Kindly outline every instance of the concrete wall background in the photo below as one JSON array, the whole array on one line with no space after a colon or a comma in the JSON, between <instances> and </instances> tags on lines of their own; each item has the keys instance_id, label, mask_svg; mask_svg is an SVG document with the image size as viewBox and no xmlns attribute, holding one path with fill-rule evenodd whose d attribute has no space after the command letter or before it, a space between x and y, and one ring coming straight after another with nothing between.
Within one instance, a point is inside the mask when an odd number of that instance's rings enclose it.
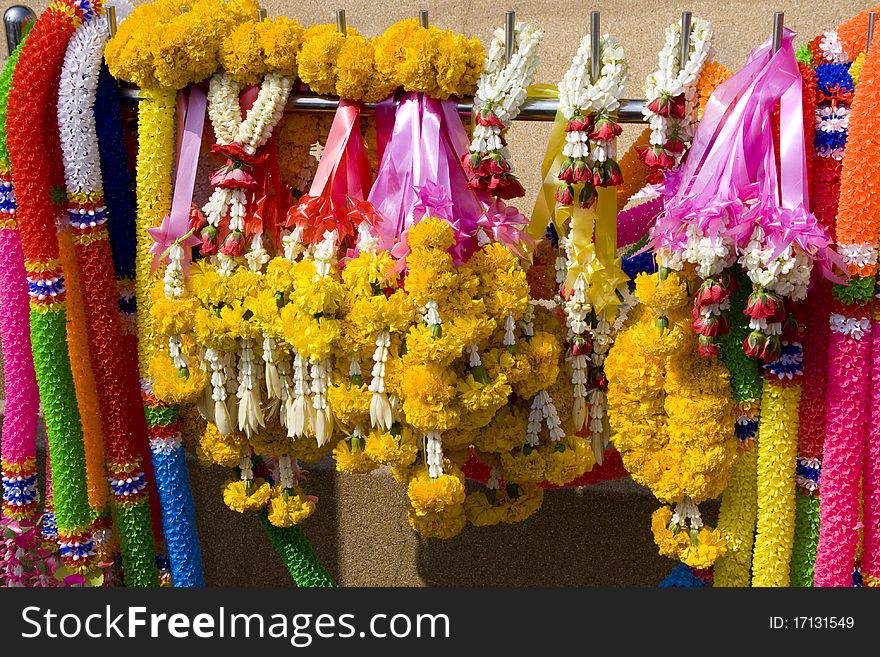
<instances>
[{"instance_id":1,"label":"concrete wall background","mask_svg":"<svg viewBox=\"0 0 880 657\"><path fill-rule=\"evenodd\" d=\"M604 585L654 586L671 570L672 562L657 555L650 533L649 516L658 505L650 495L634 486L615 485L547 493L541 512L522 524L490 528L467 528L456 538L446 542L421 540L409 529L405 512L405 491L385 472L352 477L321 469L312 473L307 488L321 499L317 511L304 527L317 553L338 584L351 586ZM419 9L429 9L432 24L481 37L485 44L496 26L503 24L505 9L516 9L518 18L543 27L547 35L542 46L538 82L555 82L565 71L582 35L588 30L589 10L602 10L602 28L621 39L631 66L627 97L642 97L643 78L655 66L664 28L685 10L714 22L718 60L730 67L739 67L749 50L769 36L773 11L786 11L786 24L800 34L797 45L869 6L867 2L856 0L822 3L808 0L768 2L764 0L690 1L595 0L587 5L556 0L513 0L498 6L465 0L396 0L349 0L337 4L347 10L348 23L367 35L379 32L396 20L416 16ZM232 586L267 585L287 586L291 582L254 515L235 515L223 505L219 489L228 472L190 465L208 584ZM509 134L514 163L526 189L535 190L549 124L517 123ZM334 21L335 6L318 0L264 0L270 15L284 14L309 24ZM625 148L638 132L638 126L626 129L621 146ZM519 207L528 213L534 197L532 193ZM48 3L42 0L29 5L39 13ZM715 506L706 504L707 521L714 519ZM2 1L2 10L15 3Z\"/></svg>"}]
</instances>

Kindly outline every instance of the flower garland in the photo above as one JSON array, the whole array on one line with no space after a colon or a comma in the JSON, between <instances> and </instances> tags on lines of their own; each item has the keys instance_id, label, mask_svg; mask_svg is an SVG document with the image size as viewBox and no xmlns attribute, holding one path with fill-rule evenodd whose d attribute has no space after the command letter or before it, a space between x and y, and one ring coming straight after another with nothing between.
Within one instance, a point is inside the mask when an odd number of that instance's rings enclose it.
<instances>
[{"instance_id":1,"label":"flower garland","mask_svg":"<svg viewBox=\"0 0 880 657\"><path fill-rule=\"evenodd\" d=\"M15 201L5 133L8 98L13 72L23 45L22 41L10 55L0 77L0 209L3 219L0 229L0 250L4 255L0 273L0 333L3 351L5 404L2 437L2 465L3 498L2 517L3 545L0 554L0 585L7 587L23 587L52 586L55 581L52 575L57 561L52 552L42 548L39 543L40 513L36 464L36 439L39 398L31 350L28 317L28 299L20 235L15 220Z\"/></svg>"},{"instance_id":2,"label":"flower garland","mask_svg":"<svg viewBox=\"0 0 880 657\"><path fill-rule=\"evenodd\" d=\"M150 586L158 583L155 566L148 483L150 474L141 462L148 441L145 417L132 410L140 407L135 353L125 351L120 324L115 274L106 224L109 218L103 195L99 152L93 108L104 47L108 34L106 22L101 18L81 25L70 41L62 70L58 106L59 125L68 196L68 212L77 261L84 281L83 296L87 313L89 346L93 361L102 421L105 427L107 467L119 524L126 585Z\"/></svg>"},{"instance_id":3,"label":"flower garland","mask_svg":"<svg viewBox=\"0 0 880 657\"><path fill-rule=\"evenodd\" d=\"M84 448L69 359L65 345L64 279L61 271L55 225L57 210L52 204L51 188L62 183L57 166L51 166L47 158L59 150L52 134L57 134L44 109L55 105L61 68L67 44L79 22L92 18L100 8L100 3L58 1L51 5L36 22L21 52L13 77L7 116L7 139L17 196L19 222L31 297L31 334L35 368L46 421L54 469L55 509L61 555L67 567L78 572L88 572L95 567L92 516L88 501Z\"/></svg>"},{"instance_id":4,"label":"flower garland","mask_svg":"<svg viewBox=\"0 0 880 657\"><path fill-rule=\"evenodd\" d=\"M729 372L733 400L737 404L735 430L738 441L738 457L731 469L729 483L723 494L717 527L725 537L729 550L714 566L714 585L721 587L749 587L751 578L752 553L757 517L757 474L759 414L762 383L760 369L756 360L745 355L741 346L750 329L743 311L751 291L751 284L739 268L734 267L732 272L736 278L735 287L730 297L730 311L733 323L730 331L720 338L721 356Z\"/></svg>"},{"instance_id":5,"label":"flower garland","mask_svg":"<svg viewBox=\"0 0 880 657\"><path fill-rule=\"evenodd\" d=\"M473 113L475 124L474 133L467 154L463 160L464 167L470 177L469 188L487 191L496 198L509 199L524 196L525 191L511 170L504 134L518 115L538 66L538 47L543 37L543 32L527 24L518 23L513 34L515 48L509 62L505 60L506 45L504 28L496 29L488 51L485 69L480 78L474 100Z\"/></svg>"},{"instance_id":6,"label":"flower garland","mask_svg":"<svg viewBox=\"0 0 880 657\"><path fill-rule=\"evenodd\" d=\"M616 250L616 204L611 187L621 182L620 168L615 159L615 139L622 130L615 119L628 71L622 47L616 39L604 34L600 44L601 67L599 80L591 80L590 34L583 38L570 67L559 84L559 114L565 121L565 143L557 177L562 184L557 188L555 198L557 205L554 222L562 226L571 216L571 228L560 241L565 251L564 270L557 273L570 335L571 352L568 359L575 396L573 415L577 432L587 431L596 459L600 459L608 440L607 406L603 363L612 340L611 327L619 300L617 292L625 278L620 268ZM593 246L594 221L596 241Z\"/></svg>"},{"instance_id":7,"label":"flower garland","mask_svg":"<svg viewBox=\"0 0 880 657\"><path fill-rule=\"evenodd\" d=\"M188 0L184 5L187 10L182 12L180 0L157 0L139 6L125 22L121 23L115 37L108 42L105 55L108 67L115 78L124 80L145 89L181 89L210 77L218 68L224 39L238 26L256 17L258 5L255 0Z\"/></svg>"},{"instance_id":8,"label":"flower garland","mask_svg":"<svg viewBox=\"0 0 880 657\"><path fill-rule=\"evenodd\" d=\"M713 32L709 21L697 18L693 22L689 37L687 59L683 67L680 63L681 23L673 23L666 29L664 45L658 56L659 68L646 78L645 89L647 103L643 113L651 130L649 144L640 148L639 155L644 164L654 172L647 178L653 182L659 182L661 178L657 174L659 170L673 167L680 162L692 137L693 125L697 119L697 86L703 66L715 55L711 43Z\"/></svg>"},{"instance_id":9,"label":"flower garland","mask_svg":"<svg viewBox=\"0 0 880 657\"><path fill-rule=\"evenodd\" d=\"M839 245L851 277L848 286L835 286L834 292L837 302L830 318L827 424L822 463L819 542L815 565L815 586L849 586L858 538L860 478L864 473L864 458L871 445L871 435L868 430L872 394L870 377L872 304L874 299L878 236L875 218L878 199L870 153L877 141L874 109L878 100L880 64L875 51L870 51L860 72L859 93L853 98L849 120L846 157L841 175L840 198L836 228ZM874 478L867 478L863 493L866 506L871 504L876 491L869 487Z\"/></svg>"},{"instance_id":10,"label":"flower garland","mask_svg":"<svg viewBox=\"0 0 880 657\"><path fill-rule=\"evenodd\" d=\"M791 562L791 583L795 586L812 586L820 523L819 479L826 426L828 375L829 322L833 301L830 282L822 280L815 283L807 299L804 310L804 381L800 411L800 431L796 474L797 498L795 536ZM829 74L839 66L826 60L814 61L808 43L799 59L802 69L811 71L812 86L811 111L815 118L812 127L814 148L811 159L811 205L816 216L828 232L833 236L839 195L842 164L841 151L831 145L845 143L850 103L839 95L852 96L845 91L848 85L829 84Z\"/></svg>"},{"instance_id":11,"label":"flower garland","mask_svg":"<svg viewBox=\"0 0 880 657\"><path fill-rule=\"evenodd\" d=\"M31 349L28 319L27 286L25 280L21 241L15 217L16 207L5 136L6 112L11 79L22 48L20 44L10 56L0 76L0 210L2 218L0 225L0 251L4 255L0 275L0 334L2 338L5 400L2 439L3 501L3 521L30 522L37 513L38 501L36 462L36 439L39 399Z\"/></svg>"},{"instance_id":12,"label":"flower garland","mask_svg":"<svg viewBox=\"0 0 880 657\"><path fill-rule=\"evenodd\" d=\"M660 553L697 568L709 568L727 549L725 538L719 531L703 526L697 505L701 501L716 497L724 490L736 453L736 445L732 439L733 411L727 372L720 362L699 358L696 339L690 331L686 305L689 299L686 282L678 274L663 267L657 275L640 274L636 280L636 295L641 303L634 313L633 321L618 334L605 365L609 380L609 412L613 433L612 439L634 479L650 488L661 501L676 507L663 506L652 516L652 528Z\"/></svg>"},{"instance_id":13,"label":"flower garland","mask_svg":"<svg viewBox=\"0 0 880 657\"><path fill-rule=\"evenodd\" d=\"M249 20L239 25L229 33L224 40L220 54L221 67L234 78L236 82L245 85L257 84L271 71L287 77L294 77L297 73L298 57L303 40L304 28L299 25L298 21L279 16L268 20L259 21Z\"/></svg>"}]
</instances>

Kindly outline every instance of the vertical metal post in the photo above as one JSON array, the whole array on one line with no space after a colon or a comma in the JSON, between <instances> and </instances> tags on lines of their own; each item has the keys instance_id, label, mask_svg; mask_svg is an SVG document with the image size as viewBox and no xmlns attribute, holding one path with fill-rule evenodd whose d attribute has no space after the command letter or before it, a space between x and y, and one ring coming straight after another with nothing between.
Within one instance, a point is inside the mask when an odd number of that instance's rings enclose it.
<instances>
[{"instance_id":1,"label":"vertical metal post","mask_svg":"<svg viewBox=\"0 0 880 657\"><path fill-rule=\"evenodd\" d=\"M428 28L429 24L428 10L419 10L419 21L422 28Z\"/></svg>"},{"instance_id":2,"label":"vertical metal post","mask_svg":"<svg viewBox=\"0 0 880 657\"><path fill-rule=\"evenodd\" d=\"M107 17L108 31L111 38L115 36L117 29L117 21L116 10L115 6L111 4L106 6Z\"/></svg>"},{"instance_id":3,"label":"vertical metal post","mask_svg":"<svg viewBox=\"0 0 880 657\"><path fill-rule=\"evenodd\" d=\"M600 29L600 12L592 10L591 15L590 31L591 39L591 51L590 55L591 63L591 79L594 83L599 79L601 71L600 60L600 42L601 38Z\"/></svg>"},{"instance_id":4,"label":"vertical metal post","mask_svg":"<svg viewBox=\"0 0 880 657\"><path fill-rule=\"evenodd\" d=\"M266 9L262 7L259 7L257 11L257 20L258 22L262 22L266 20L268 14Z\"/></svg>"},{"instance_id":5,"label":"vertical metal post","mask_svg":"<svg viewBox=\"0 0 880 657\"><path fill-rule=\"evenodd\" d=\"M5 11L3 17L8 53L11 54L22 40L27 23L33 23L36 19L36 15L30 8L20 5L13 5Z\"/></svg>"},{"instance_id":6,"label":"vertical metal post","mask_svg":"<svg viewBox=\"0 0 880 657\"><path fill-rule=\"evenodd\" d=\"M689 42L691 33L692 17L692 12L686 11L682 12L681 23L680 52L679 70L684 69L687 63L690 47Z\"/></svg>"},{"instance_id":7,"label":"vertical metal post","mask_svg":"<svg viewBox=\"0 0 880 657\"><path fill-rule=\"evenodd\" d=\"M505 63L509 65L515 50L515 44L516 18L515 11L510 10L505 13Z\"/></svg>"},{"instance_id":8,"label":"vertical metal post","mask_svg":"<svg viewBox=\"0 0 880 657\"><path fill-rule=\"evenodd\" d=\"M336 13L337 31L343 35L343 36L347 35L347 26L346 11L343 9L338 9Z\"/></svg>"},{"instance_id":9,"label":"vertical metal post","mask_svg":"<svg viewBox=\"0 0 880 657\"><path fill-rule=\"evenodd\" d=\"M877 13L876 11L872 11L869 13L868 28L866 46L865 52L867 53L872 43Z\"/></svg>"},{"instance_id":10,"label":"vertical metal post","mask_svg":"<svg viewBox=\"0 0 880 657\"><path fill-rule=\"evenodd\" d=\"M784 12L774 12L773 25L772 50L774 54L781 48L784 24Z\"/></svg>"}]
</instances>

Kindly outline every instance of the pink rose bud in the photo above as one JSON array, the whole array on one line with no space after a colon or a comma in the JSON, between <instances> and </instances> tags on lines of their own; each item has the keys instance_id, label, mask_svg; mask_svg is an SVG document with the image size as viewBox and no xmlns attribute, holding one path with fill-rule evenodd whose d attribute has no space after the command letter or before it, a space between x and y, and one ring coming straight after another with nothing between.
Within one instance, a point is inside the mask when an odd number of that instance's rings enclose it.
<instances>
[{"instance_id":1,"label":"pink rose bud","mask_svg":"<svg viewBox=\"0 0 880 657\"><path fill-rule=\"evenodd\" d=\"M720 355L720 346L717 340L711 336L700 335L698 339L699 349L700 355L703 357L714 357Z\"/></svg>"},{"instance_id":2,"label":"pink rose bud","mask_svg":"<svg viewBox=\"0 0 880 657\"><path fill-rule=\"evenodd\" d=\"M588 341L582 336L578 335L574 337L571 350L573 356L589 355L592 351L592 347L589 341Z\"/></svg>"},{"instance_id":3,"label":"pink rose bud","mask_svg":"<svg viewBox=\"0 0 880 657\"><path fill-rule=\"evenodd\" d=\"M662 95L659 98L655 99L647 106L648 110L655 114L665 117L669 115L669 97Z\"/></svg>"},{"instance_id":4,"label":"pink rose bud","mask_svg":"<svg viewBox=\"0 0 880 657\"><path fill-rule=\"evenodd\" d=\"M583 117L575 117L570 120L566 126L565 131L568 132L586 131L589 127L589 121Z\"/></svg>"},{"instance_id":5,"label":"pink rose bud","mask_svg":"<svg viewBox=\"0 0 880 657\"><path fill-rule=\"evenodd\" d=\"M780 304L775 295L762 291L753 291L748 298L745 314L751 318L757 319L773 317L778 311Z\"/></svg>"},{"instance_id":6,"label":"pink rose bud","mask_svg":"<svg viewBox=\"0 0 880 657\"><path fill-rule=\"evenodd\" d=\"M559 203L563 205L572 205L574 198L574 190L572 186L568 184L559 187L556 192L556 198Z\"/></svg>"},{"instance_id":7,"label":"pink rose bud","mask_svg":"<svg viewBox=\"0 0 880 657\"><path fill-rule=\"evenodd\" d=\"M244 235L241 231L235 230L230 233L226 238L220 250L221 253L230 256L239 256L243 255L244 249Z\"/></svg>"},{"instance_id":8,"label":"pink rose bud","mask_svg":"<svg viewBox=\"0 0 880 657\"><path fill-rule=\"evenodd\" d=\"M770 363L778 359L781 351L781 344L780 337L776 335L769 335L766 339L762 349L759 355L762 360L766 363Z\"/></svg>"},{"instance_id":9,"label":"pink rose bud","mask_svg":"<svg viewBox=\"0 0 880 657\"><path fill-rule=\"evenodd\" d=\"M669 116L673 118L680 119L685 118L686 108L686 102L684 94L681 94L671 99L669 106Z\"/></svg>"},{"instance_id":10,"label":"pink rose bud","mask_svg":"<svg viewBox=\"0 0 880 657\"><path fill-rule=\"evenodd\" d=\"M212 225L206 225L201 231L199 236L202 242L200 249L202 255L212 255L217 253L217 242L218 232L216 227Z\"/></svg>"},{"instance_id":11,"label":"pink rose bud","mask_svg":"<svg viewBox=\"0 0 880 657\"><path fill-rule=\"evenodd\" d=\"M744 341L743 350L746 355L750 357L758 357L763 350L766 340L766 336L758 330L752 330Z\"/></svg>"},{"instance_id":12,"label":"pink rose bud","mask_svg":"<svg viewBox=\"0 0 880 657\"><path fill-rule=\"evenodd\" d=\"M592 175L586 161L582 159L576 159L574 166L574 172L573 176L574 182L586 182L591 179Z\"/></svg>"}]
</instances>

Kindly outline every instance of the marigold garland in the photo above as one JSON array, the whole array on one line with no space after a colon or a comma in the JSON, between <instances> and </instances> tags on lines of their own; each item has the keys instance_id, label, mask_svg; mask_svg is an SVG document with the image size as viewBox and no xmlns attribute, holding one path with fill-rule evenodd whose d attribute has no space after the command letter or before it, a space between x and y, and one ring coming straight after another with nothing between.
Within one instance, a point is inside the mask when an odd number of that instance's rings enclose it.
<instances>
[{"instance_id":1,"label":"marigold garland","mask_svg":"<svg viewBox=\"0 0 880 657\"><path fill-rule=\"evenodd\" d=\"M676 505L674 510L664 508L655 513L653 524L655 539L662 553L705 567L726 551L724 540L716 530L704 529L696 504L719 495L727 485L728 471L735 458L736 446L732 438L733 412L727 373L718 361L700 358L685 306L689 299L686 283L677 273L666 270L657 275L640 274L636 280L636 296L642 302L631 323L619 333L606 362L609 385L609 416L613 432L612 439L634 479L650 488L662 502ZM690 537L684 530L689 526Z\"/></svg>"}]
</instances>

